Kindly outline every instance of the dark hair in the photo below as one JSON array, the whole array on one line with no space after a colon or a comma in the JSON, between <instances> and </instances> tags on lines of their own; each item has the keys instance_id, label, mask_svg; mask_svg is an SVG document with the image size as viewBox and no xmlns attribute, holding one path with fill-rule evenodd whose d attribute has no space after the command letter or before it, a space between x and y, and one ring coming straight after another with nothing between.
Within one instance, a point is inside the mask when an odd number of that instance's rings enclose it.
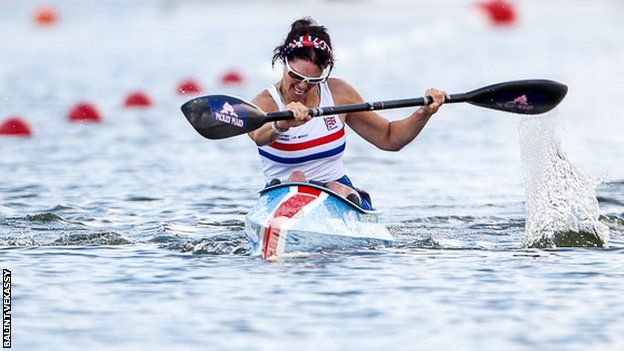
<instances>
[{"instance_id":1,"label":"dark hair","mask_svg":"<svg viewBox=\"0 0 624 351\"><path fill-rule=\"evenodd\" d=\"M280 60L283 62L285 59L282 54L285 48L295 39L304 35L310 35L318 38L326 42L330 49L332 49L331 40L326 27L317 24L316 21L309 17L304 17L292 23L290 31L282 44L278 46L273 50L274 54L272 60L273 67L276 61ZM310 47L294 48L287 56L292 59L305 59L313 62L322 69L334 65L333 50L328 52Z\"/></svg>"}]
</instances>

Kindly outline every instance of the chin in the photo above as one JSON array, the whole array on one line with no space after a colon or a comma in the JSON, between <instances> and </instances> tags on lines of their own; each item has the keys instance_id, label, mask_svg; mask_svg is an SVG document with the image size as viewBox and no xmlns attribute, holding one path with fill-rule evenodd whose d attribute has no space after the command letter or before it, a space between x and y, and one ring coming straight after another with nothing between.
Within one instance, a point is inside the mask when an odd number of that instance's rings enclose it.
<instances>
[{"instance_id":1,"label":"chin","mask_svg":"<svg viewBox=\"0 0 624 351\"><path fill-rule=\"evenodd\" d=\"M311 89L307 89L301 94L297 93L294 86L289 90L289 94L292 100L295 101L300 101L303 99L310 93Z\"/></svg>"}]
</instances>

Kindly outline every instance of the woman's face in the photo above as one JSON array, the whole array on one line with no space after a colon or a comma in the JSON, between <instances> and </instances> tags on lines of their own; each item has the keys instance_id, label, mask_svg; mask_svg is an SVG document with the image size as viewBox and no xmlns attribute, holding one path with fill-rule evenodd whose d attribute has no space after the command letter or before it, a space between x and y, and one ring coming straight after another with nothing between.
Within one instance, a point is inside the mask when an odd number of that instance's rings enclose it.
<instances>
[{"instance_id":1,"label":"woman's face","mask_svg":"<svg viewBox=\"0 0 624 351\"><path fill-rule=\"evenodd\" d=\"M288 67L284 68L283 80L285 84L286 93L290 101L294 101L303 102L304 98L311 92L315 85L307 82L304 82L297 78L297 74L307 77L320 77L323 73L321 68L311 61L300 59L289 59L288 64L290 70L295 72L290 72Z\"/></svg>"}]
</instances>

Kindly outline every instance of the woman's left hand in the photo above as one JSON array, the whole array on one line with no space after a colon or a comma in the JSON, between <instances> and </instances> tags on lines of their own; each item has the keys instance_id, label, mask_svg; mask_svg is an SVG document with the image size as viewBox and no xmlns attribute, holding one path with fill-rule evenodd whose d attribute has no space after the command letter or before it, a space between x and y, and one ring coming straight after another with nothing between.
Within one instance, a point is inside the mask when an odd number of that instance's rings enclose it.
<instances>
[{"instance_id":1,"label":"woman's left hand","mask_svg":"<svg viewBox=\"0 0 624 351\"><path fill-rule=\"evenodd\" d=\"M450 97L446 92L439 90L435 88L430 88L425 91L425 96L429 96L429 97L433 98L433 102L430 104L423 107L424 111L430 115L435 114L438 110L444 103L446 99L450 99Z\"/></svg>"}]
</instances>

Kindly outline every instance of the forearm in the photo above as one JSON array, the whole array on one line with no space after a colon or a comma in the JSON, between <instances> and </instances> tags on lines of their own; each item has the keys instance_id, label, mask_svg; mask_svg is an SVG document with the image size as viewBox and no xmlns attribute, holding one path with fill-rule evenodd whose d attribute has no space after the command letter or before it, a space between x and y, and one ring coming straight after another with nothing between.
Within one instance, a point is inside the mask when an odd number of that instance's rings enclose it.
<instances>
[{"instance_id":1,"label":"forearm","mask_svg":"<svg viewBox=\"0 0 624 351\"><path fill-rule=\"evenodd\" d=\"M258 146L262 146L270 144L278 139L279 134L276 133L271 126L271 123L265 123L262 127L250 133L249 134L252 139Z\"/></svg>"},{"instance_id":2,"label":"forearm","mask_svg":"<svg viewBox=\"0 0 624 351\"><path fill-rule=\"evenodd\" d=\"M432 116L432 114L428 112L423 108L420 108L406 118L398 121L394 121L389 124L387 139L389 145L388 149L391 150L398 151L417 137Z\"/></svg>"}]
</instances>

